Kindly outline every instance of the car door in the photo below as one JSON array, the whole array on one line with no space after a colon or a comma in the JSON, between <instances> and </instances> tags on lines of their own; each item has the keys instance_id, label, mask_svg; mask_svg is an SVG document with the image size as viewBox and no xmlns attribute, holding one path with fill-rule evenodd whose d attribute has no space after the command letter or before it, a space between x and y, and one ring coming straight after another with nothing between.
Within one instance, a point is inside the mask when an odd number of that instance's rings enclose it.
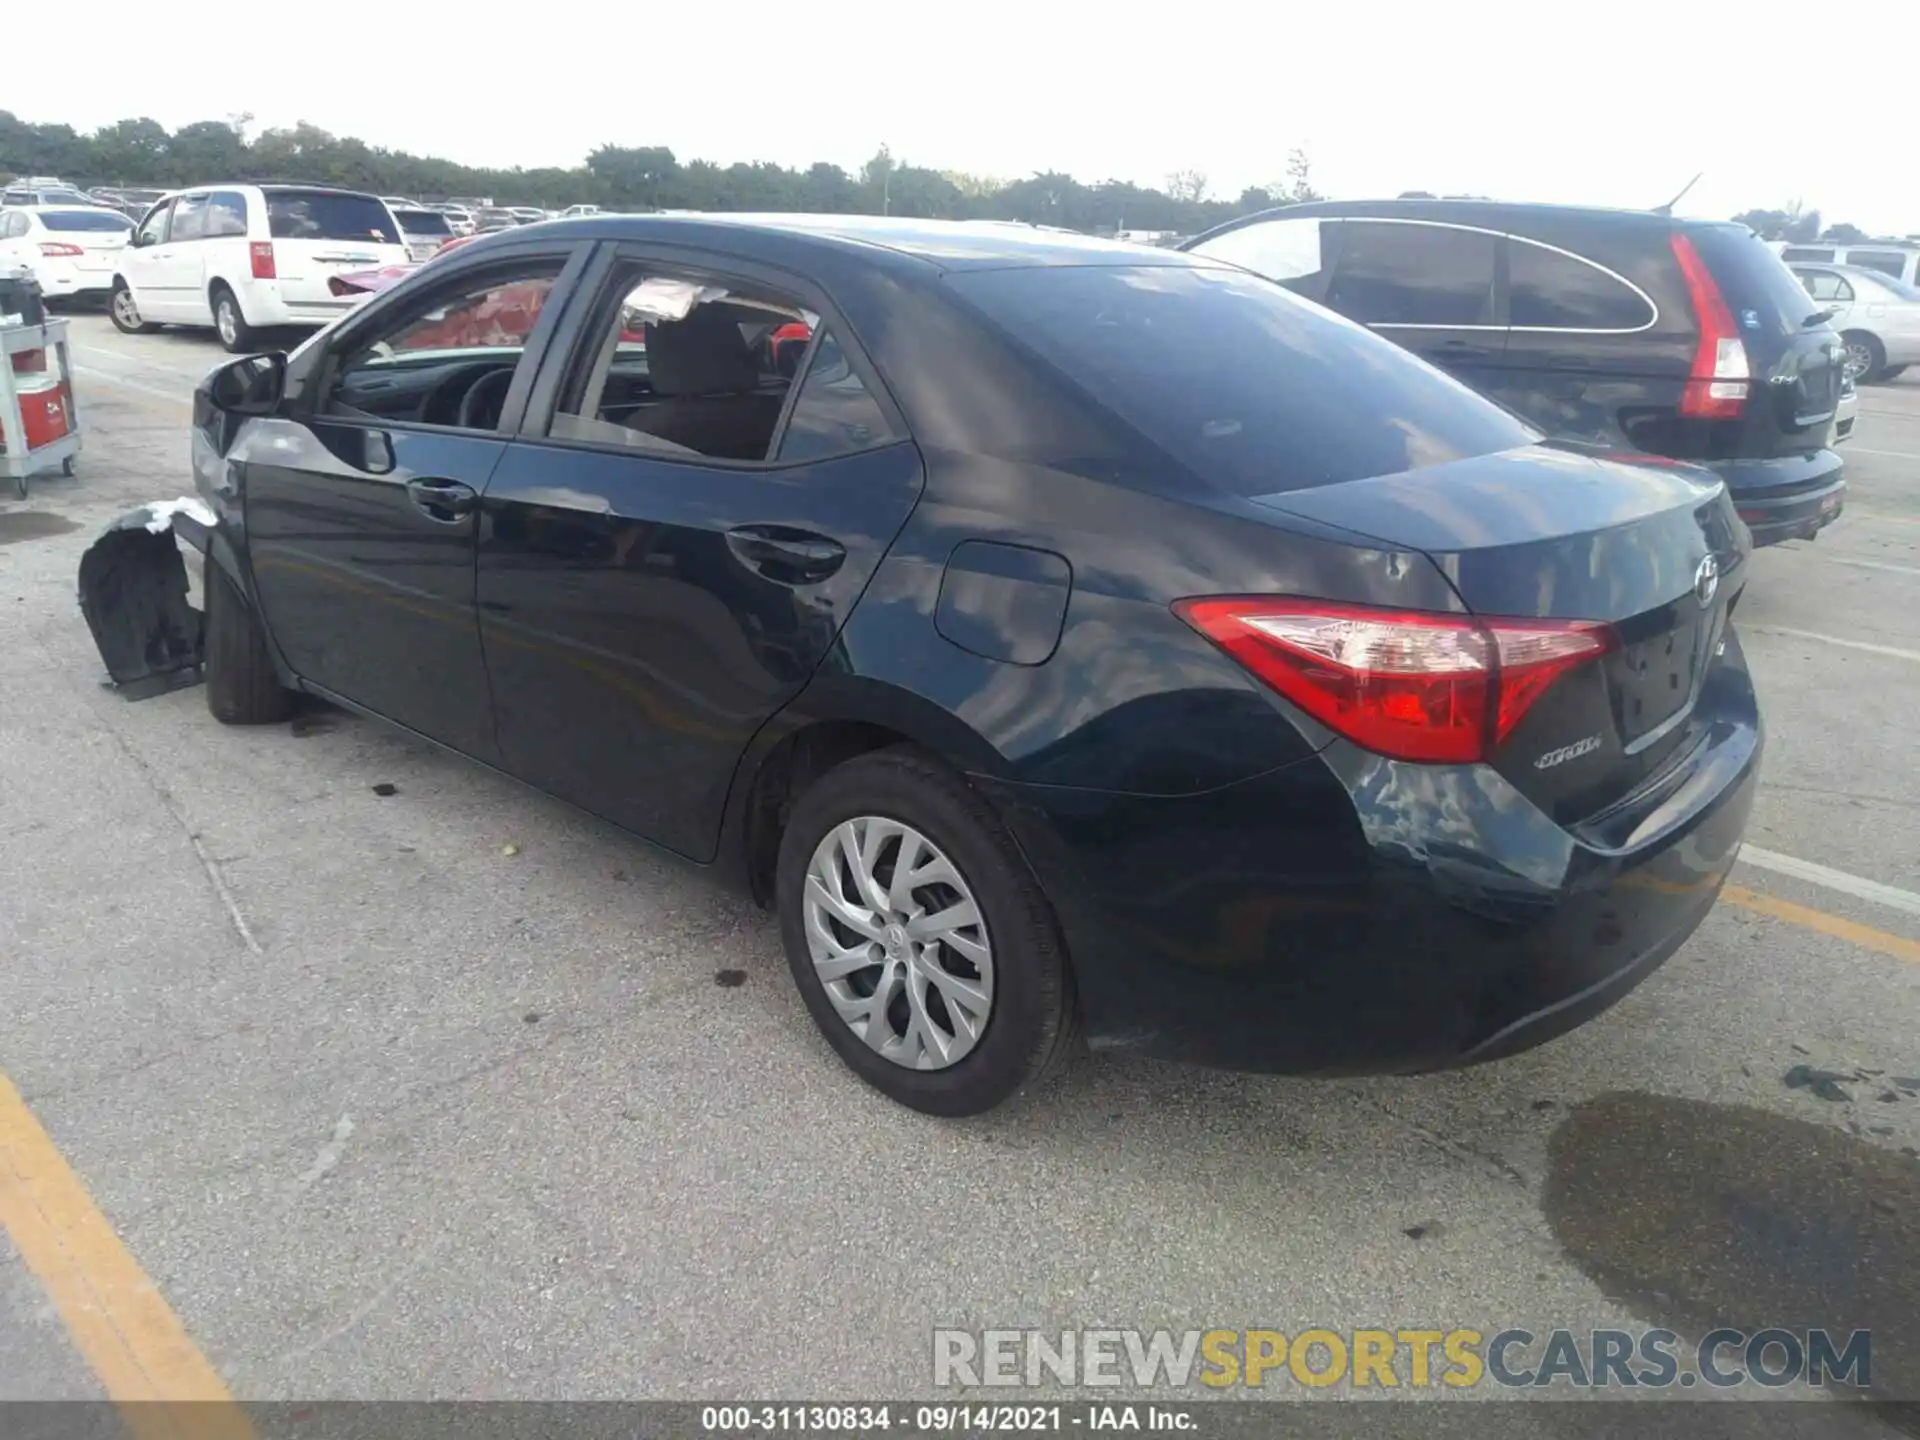
<instances>
[{"instance_id":1,"label":"car door","mask_svg":"<svg viewBox=\"0 0 1920 1440\"><path fill-rule=\"evenodd\" d=\"M127 283L141 318L147 320L162 320L167 318L164 292L157 282L170 229L174 201L169 198L156 203L142 220L129 247L121 256L119 270Z\"/></svg>"},{"instance_id":2,"label":"car door","mask_svg":"<svg viewBox=\"0 0 1920 1440\"><path fill-rule=\"evenodd\" d=\"M140 299L144 318L203 324L211 324L211 312L205 296L204 251L210 199L208 192L198 191L176 196L170 226L165 240L147 252L149 269L146 285L154 300Z\"/></svg>"},{"instance_id":3,"label":"car door","mask_svg":"<svg viewBox=\"0 0 1920 1440\"><path fill-rule=\"evenodd\" d=\"M822 661L922 489L923 465L890 399L825 296L788 275L766 275L728 257L703 257L697 267L622 248L543 373L524 433L510 444L485 493L477 601L503 759L511 773L698 861L713 858L724 800L739 758L757 728L801 689ZM805 323L812 339L796 376L781 376L769 342L776 329Z\"/></svg>"},{"instance_id":4,"label":"car door","mask_svg":"<svg viewBox=\"0 0 1920 1440\"><path fill-rule=\"evenodd\" d=\"M1328 285L1326 303L1340 313L1365 324L1469 384L1483 388L1502 357L1507 340L1505 317L1497 312L1496 272L1501 236L1489 230L1447 223L1379 218L1348 218L1341 228L1339 258Z\"/></svg>"},{"instance_id":5,"label":"car door","mask_svg":"<svg viewBox=\"0 0 1920 1440\"><path fill-rule=\"evenodd\" d=\"M484 761L497 760L473 597L477 502L505 448L507 431L520 411L561 297L583 261L582 246L548 244L497 252L477 265L453 266L431 286L402 289L346 323L329 340L291 414L250 427L241 459L250 558L262 612L287 664L309 684Z\"/></svg>"}]
</instances>

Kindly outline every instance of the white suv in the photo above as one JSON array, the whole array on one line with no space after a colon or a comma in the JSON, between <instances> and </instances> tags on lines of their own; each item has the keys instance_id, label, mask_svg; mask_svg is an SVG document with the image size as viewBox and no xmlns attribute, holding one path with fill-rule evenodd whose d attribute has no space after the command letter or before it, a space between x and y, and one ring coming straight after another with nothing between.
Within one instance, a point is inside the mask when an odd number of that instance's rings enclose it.
<instances>
[{"instance_id":1,"label":"white suv","mask_svg":"<svg viewBox=\"0 0 1920 1440\"><path fill-rule=\"evenodd\" d=\"M178 191L163 198L147 212L128 247L120 253L109 310L115 326L126 333L147 333L163 324L213 328L228 351L245 352L255 348L256 330L270 327L327 325L365 298L358 292L335 293L329 282L340 273L408 263L409 254L393 214L377 195L300 185L221 185Z\"/></svg>"}]
</instances>

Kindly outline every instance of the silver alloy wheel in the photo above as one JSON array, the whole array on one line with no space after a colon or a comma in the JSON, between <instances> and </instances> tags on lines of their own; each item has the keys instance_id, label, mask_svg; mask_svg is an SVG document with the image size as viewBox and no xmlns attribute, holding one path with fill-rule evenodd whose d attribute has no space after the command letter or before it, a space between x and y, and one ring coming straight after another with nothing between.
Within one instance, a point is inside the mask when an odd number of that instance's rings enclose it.
<instances>
[{"instance_id":1,"label":"silver alloy wheel","mask_svg":"<svg viewBox=\"0 0 1920 1440\"><path fill-rule=\"evenodd\" d=\"M1863 342L1849 342L1846 349L1845 366L1848 374L1857 381L1862 380L1872 367L1873 357L1870 348Z\"/></svg>"},{"instance_id":2,"label":"silver alloy wheel","mask_svg":"<svg viewBox=\"0 0 1920 1440\"><path fill-rule=\"evenodd\" d=\"M114 291L111 302L117 319L125 326L136 327L142 323L130 290L123 286Z\"/></svg>"},{"instance_id":3,"label":"silver alloy wheel","mask_svg":"<svg viewBox=\"0 0 1920 1440\"><path fill-rule=\"evenodd\" d=\"M215 306L216 325L221 339L226 345L231 346L237 343L239 325L235 302L230 295L222 294Z\"/></svg>"},{"instance_id":4,"label":"silver alloy wheel","mask_svg":"<svg viewBox=\"0 0 1920 1440\"><path fill-rule=\"evenodd\" d=\"M864 815L839 824L819 842L809 863L802 905L809 952L826 993L843 1020L879 1055L906 1068L932 1070L950 1067L972 1051L986 1029L993 1003L994 969L990 939L977 902L960 870L928 837L900 820Z\"/></svg>"}]
</instances>

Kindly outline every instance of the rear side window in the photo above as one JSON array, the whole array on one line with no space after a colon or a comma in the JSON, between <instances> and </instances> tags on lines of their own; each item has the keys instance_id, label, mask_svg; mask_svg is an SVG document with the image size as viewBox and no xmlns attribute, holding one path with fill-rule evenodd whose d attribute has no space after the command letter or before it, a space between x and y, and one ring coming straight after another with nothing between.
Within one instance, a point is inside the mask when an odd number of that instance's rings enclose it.
<instances>
[{"instance_id":1,"label":"rear side window","mask_svg":"<svg viewBox=\"0 0 1920 1440\"><path fill-rule=\"evenodd\" d=\"M1848 251L1846 263L1851 266L1873 270L1898 278L1905 276L1906 256L1900 252L1863 250L1855 248Z\"/></svg>"},{"instance_id":2,"label":"rear side window","mask_svg":"<svg viewBox=\"0 0 1920 1440\"><path fill-rule=\"evenodd\" d=\"M832 331L821 332L779 446L777 460L789 462L818 459L867 449L891 439L886 416L848 360Z\"/></svg>"},{"instance_id":3,"label":"rear side window","mask_svg":"<svg viewBox=\"0 0 1920 1440\"><path fill-rule=\"evenodd\" d=\"M1809 294L1817 300L1849 302L1855 298L1851 285L1839 275L1824 271L1807 271L1801 273L1801 279Z\"/></svg>"},{"instance_id":4,"label":"rear side window","mask_svg":"<svg viewBox=\"0 0 1920 1440\"><path fill-rule=\"evenodd\" d=\"M1684 232L1704 259L1742 330L1764 330L1780 336L1800 331L1820 309L1780 256L1744 226L1728 225L1687 226Z\"/></svg>"},{"instance_id":5,"label":"rear side window","mask_svg":"<svg viewBox=\"0 0 1920 1440\"><path fill-rule=\"evenodd\" d=\"M1833 263L1836 257L1836 251L1829 247L1800 247L1788 246L1781 253L1781 258L1787 261L1805 261L1823 263Z\"/></svg>"},{"instance_id":6,"label":"rear side window","mask_svg":"<svg viewBox=\"0 0 1920 1440\"><path fill-rule=\"evenodd\" d=\"M1538 436L1520 421L1395 345L1247 273L1229 269L1170 267L1049 267L956 273L946 282L992 321L1206 482L1247 497L1303 489L1416 469L1531 444Z\"/></svg>"},{"instance_id":7,"label":"rear side window","mask_svg":"<svg viewBox=\"0 0 1920 1440\"><path fill-rule=\"evenodd\" d=\"M1627 332L1649 328L1657 317L1649 299L1618 276L1584 259L1517 237L1508 238L1509 323L1516 328Z\"/></svg>"},{"instance_id":8,"label":"rear side window","mask_svg":"<svg viewBox=\"0 0 1920 1440\"><path fill-rule=\"evenodd\" d=\"M1333 243L1340 221L1333 219L1302 217L1269 220L1238 227L1192 247L1193 253L1245 268L1317 300L1325 294L1335 252Z\"/></svg>"},{"instance_id":9,"label":"rear side window","mask_svg":"<svg viewBox=\"0 0 1920 1440\"><path fill-rule=\"evenodd\" d=\"M321 191L279 190L266 192L271 236L276 239L299 240L351 241L398 244L401 240L386 206L373 196Z\"/></svg>"},{"instance_id":10,"label":"rear side window","mask_svg":"<svg viewBox=\"0 0 1920 1440\"><path fill-rule=\"evenodd\" d=\"M205 219L205 230L208 238L223 238L244 237L248 234L247 206L244 196L237 192L214 192L210 198Z\"/></svg>"},{"instance_id":11,"label":"rear side window","mask_svg":"<svg viewBox=\"0 0 1920 1440\"><path fill-rule=\"evenodd\" d=\"M41 224L50 231L80 232L129 232L133 229L131 221L117 212L104 210L94 211L43 211Z\"/></svg>"},{"instance_id":12,"label":"rear side window","mask_svg":"<svg viewBox=\"0 0 1920 1440\"><path fill-rule=\"evenodd\" d=\"M1343 314L1369 324L1453 327L1491 325L1493 318L1493 287L1497 238L1489 233L1419 222L1405 223L1349 220L1343 229L1341 260L1329 291L1328 302Z\"/></svg>"}]
</instances>

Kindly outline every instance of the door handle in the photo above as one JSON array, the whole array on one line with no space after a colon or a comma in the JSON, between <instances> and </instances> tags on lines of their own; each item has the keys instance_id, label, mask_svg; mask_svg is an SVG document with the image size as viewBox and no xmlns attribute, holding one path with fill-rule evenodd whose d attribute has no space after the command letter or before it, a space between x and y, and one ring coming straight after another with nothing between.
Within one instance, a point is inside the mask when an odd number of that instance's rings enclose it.
<instances>
[{"instance_id":1,"label":"door handle","mask_svg":"<svg viewBox=\"0 0 1920 1440\"><path fill-rule=\"evenodd\" d=\"M741 562L767 578L783 584L816 584L830 576L845 562L846 551L838 542L818 534L780 525L753 525L735 528L727 532L728 547Z\"/></svg>"},{"instance_id":2,"label":"door handle","mask_svg":"<svg viewBox=\"0 0 1920 1440\"><path fill-rule=\"evenodd\" d=\"M416 479L408 482L406 487L410 501L430 518L443 523L452 523L472 512L478 503L478 494L472 487L460 482L441 479Z\"/></svg>"}]
</instances>

